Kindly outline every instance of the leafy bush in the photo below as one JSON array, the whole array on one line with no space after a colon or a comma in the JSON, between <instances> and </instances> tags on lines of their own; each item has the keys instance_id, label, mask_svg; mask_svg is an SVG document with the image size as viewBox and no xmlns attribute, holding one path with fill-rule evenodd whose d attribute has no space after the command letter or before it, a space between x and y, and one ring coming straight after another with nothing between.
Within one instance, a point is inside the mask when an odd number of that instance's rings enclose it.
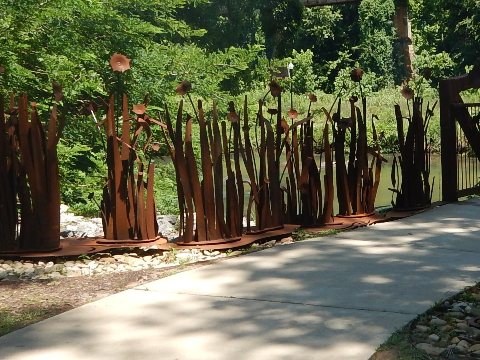
<instances>
[{"instance_id":1,"label":"leafy bush","mask_svg":"<svg viewBox=\"0 0 480 360\"><path fill-rule=\"evenodd\" d=\"M72 211L78 214L88 216L98 216L100 210L93 200L89 199L89 194L92 192L97 203L100 201L106 173L105 155L103 151L93 152L90 147L82 144L61 140L57 147L59 162L59 167L61 190L61 201L71 207Z\"/></svg>"},{"instance_id":2,"label":"leafy bush","mask_svg":"<svg viewBox=\"0 0 480 360\"><path fill-rule=\"evenodd\" d=\"M360 46L361 52L359 62L364 69L377 75L375 80L376 90L380 89L393 84L394 77L393 50L393 44L395 37L395 33L392 19L395 13L395 5L393 0L363 0L360 5L359 9L361 40Z\"/></svg>"},{"instance_id":3,"label":"leafy bush","mask_svg":"<svg viewBox=\"0 0 480 360\"><path fill-rule=\"evenodd\" d=\"M156 164L155 179L154 187L155 191L156 209L159 214L179 214L175 169L175 168L169 159L159 159Z\"/></svg>"},{"instance_id":4,"label":"leafy bush","mask_svg":"<svg viewBox=\"0 0 480 360\"><path fill-rule=\"evenodd\" d=\"M314 91L318 87L317 82L317 78L314 73L313 64L313 52L309 49L305 51L303 50L299 51L293 50L292 58L286 59L291 61L294 66L292 79L293 85L292 83L293 92L297 94L305 94Z\"/></svg>"}]
</instances>

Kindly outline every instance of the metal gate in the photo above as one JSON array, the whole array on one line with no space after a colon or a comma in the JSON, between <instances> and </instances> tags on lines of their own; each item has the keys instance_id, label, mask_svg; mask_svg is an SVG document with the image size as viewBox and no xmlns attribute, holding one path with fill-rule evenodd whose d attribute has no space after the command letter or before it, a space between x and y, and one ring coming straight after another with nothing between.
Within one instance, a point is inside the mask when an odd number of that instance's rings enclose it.
<instances>
[{"instance_id":1,"label":"metal gate","mask_svg":"<svg viewBox=\"0 0 480 360\"><path fill-rule=\"evenodd\" d=\"M441 148L442 174L442 196L444 201L456 201L461 197L480 193L480 179L479 175L480 167L480 103L464 103L461 96L461 92L470 89L480 89L480 68L476 67L469 74L459 77L440 81L440 102Z\"/></svg>"}]
</instances>

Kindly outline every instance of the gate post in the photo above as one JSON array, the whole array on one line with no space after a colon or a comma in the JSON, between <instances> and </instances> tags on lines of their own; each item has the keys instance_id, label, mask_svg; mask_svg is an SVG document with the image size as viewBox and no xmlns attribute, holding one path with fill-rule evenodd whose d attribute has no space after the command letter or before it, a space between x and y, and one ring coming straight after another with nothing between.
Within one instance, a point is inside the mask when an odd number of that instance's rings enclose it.
<instances>
[{"instance_id":1,"label":"gate post","mask_svg":"<svg viewBox=\"0 0 480 360\"><path fill-rule=\"evenodd\" d=\"M452 83L448 80L442 80L440 83L439 96L440 94L440 116L441 138L441 160L442 182L442 200L448 202L454 202L458 201L457 188L457 160L456 137L456 126L455 119L452 113Z\"/></svg>"}]
</instances>

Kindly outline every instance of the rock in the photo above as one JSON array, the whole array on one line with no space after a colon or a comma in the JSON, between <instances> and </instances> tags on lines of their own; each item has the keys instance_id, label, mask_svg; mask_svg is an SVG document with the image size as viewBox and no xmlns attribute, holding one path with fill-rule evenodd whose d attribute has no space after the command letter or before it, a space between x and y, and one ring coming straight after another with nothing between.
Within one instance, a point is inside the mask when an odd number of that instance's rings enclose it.
<instances>
[{"instance_id":1,"label":"rock","mask_svg":"<svg viewBox=\"0 0 480 360\"><path fill-rule=\"evenodd\" d=\"M420 343L415 345L416 348L424 351L429 355L438 356L446 349L444 348L437 347L427 343Z\"/></svg>"},{"instance_id":2,"label":"rock","mask_svg":"<svg viewBox=\"0 0 480 360\"><path fill-rule=\"evenodd\" d=\"M173 215L159 215L158 217L157 215L158 231L158 235L168 239L168 240L172 240L178 237L177 220L177 216Z\"/></svg>"},{"instance_id":3,"label":"rock","mask_svg":"<svg viewBox=\"0 0 480 360\"><path fill-rule=\"evenodd\" d=\"M469 348L469 351L472 352L480 351L480 344L475 344L473 345Z\"/></svg>"},{"instance_id":4,"label":"rock","mask_svg":"<svg viewBox=\"0 0 480 360\"><path fill-rule=\"evenodd\" d=\"M205 250L204 253L204 255L210 257L208 258L213 258L221 254L220 251L211 251Z\"/></svg>"},{"instance_id":5,"label":"rock","mask_svg":"<svg viewBox=\"0 0 480 360\"><path fill-rule=\"evenodd\" d=\"M23 273L23 274L28 275L33 275L35 273L35 269L33 268L26 268Z\"/></svg>"},{"instance_id":6,"label":"rock","mask_svg":"<svg viewBox=\"0 0 480 360\"><path fill-rule=\"evenodd\" d=\"M480 307L476 306L472 308L471 314L476 317L479 317L480 315Z\"/></svg>"},{"instance_id":7,"label":"rock","mask_svg":"<svg viewBox=\"0 0 480 360\"><path fill-rule=\"evenodd\" d=\"M453 318L459 319L463 319L465 318L465 314L463 312L457 311L450 311L452 312L448 312L447 315Z\"/></svg>"},{"instance_id":8,"label":"rock","mask_svg":"<svg viewBox=\"0 0 480 360\"><path fill-rule=\"evenodd\" d=\"M57 272L53 272L50 274L50 278L54 279L61 278L63 277L61 273Z\"/></svg>"},{"instance_id":9,"label":"rock","mask_svg":"<svg viewBox=\"0 0 480 360\"><path fill-rule=\"evenodd\" d=\"M436 334L432 334L428 336L428 339L434 342L436 342L440 340L440 337Z\"/></svg>"},{"instance_id":10,"label":"rock","mask_svg":"<svg viewBox=\"0 0 480 360\"><path fill-rule=\"evenodd\" d=\"M468 341L464 340L462 340L456 344L456 348L459 349L465 350L469 349L470 345Z\"/></svg>"},{"instance_id":11,"label":"rock","mask_svg":"<svg viewBox=\"0 0 480 360\"><path fill-rule=\"evenodd\" d=\"M441 327L440 330L444 332L448 332L452 330L454 328L450 325L445 325Z\"/></svg>"},{"instance_id":12,"label":"rock","mask_svg":"<svg viewBox=\"0 0 480 360\"><path fill-rule=\"evenodd\" d=\"M180 261L191 261L193 259L191 255L187 253L177 253L176 255L176 259Z\"/></svg>"},{"instance_id":13,"label":"rock","mask_svg":"<svg viewBox=\"0 0 480 360\"><path fill-rule=\"evenodd\" d=\"M475 338L478 339L480 336L480 329L473 327L468 327L467 332Z\"/></svg>"},{"instance_id":14,"label":"rock","mask_svg":"<svg viewBox=\"0 0 480 360\"><path fill-rule=\"evenodd\" d=\"M53 272L53 268L54 264L53 262L49 262L45 265L44 270L45 268L45 273L49 273Z\"/></svg>"},{"instance_id":15,"label":"rock","mask_svg":"<svg viewBox=\"0 0 480 360\"><path fill-rule=\"evenodd\" d=\"M463 312L468 305L469 307L469 304L465 302L457 302L452 305L452 311L459 312Z\"/></svg>"},{"instance_id":16,"label":"rock","mask_svg":"<svg viewBox=\"0 0 480 360\"><path fill-rule=\"evenodd\" d=\"M283 245L288 244L290 244L294 242L293 238L291 237L285 237L287 238L282 238L279 242L279 244Z\"/></svg>"},{"instance_id":17,"label":"rock","mask_svg":"<svg viewBox=\"0 0 480 360\"><path fill-rule=\"evenodd\" d=\"M448 323L444 320L436 317L432 317L432 318L429 323L431 325L438 325L440 326L445 325Z\"/></svg>"},{"instance_id":18,"label":"rock","mask_svg":"<svg viewBox=\"0 0 480 360\"><path fill-rule=\"evenodd\" d=\"M453 337L455 338L452 338L450 342L453 344L458 344L460 341L461 340L457 337Z\"/></svg>"},{"instance_id":19,"label":"rock","mask_svg":"<svg viewBox=\"0 0 480 360\"><path fill-rule=\"evenodd\" d=\"M54 272L62 272L64 269L64 264L60 264L60 263L58 264L54 264L52 268Z\"/></svg>"},{"instance_id":20,"label":"rock","mask_svg":"<svg viewBox=\"0 0 480 360\"><path fill-rule=\"evenodd\" d=\"M0 270L0 280L1 280L7 277L8 274L7 271L3 270Z\"/></svg>"},{"instance_id":21,"label":"rock","mask_svg":"<svg viewBox=\"0 0 480 360\"><path fill-rule=\"evenodd\" d=\"M105 264L115 264L116 262L116 260L115 259L110 257L105 257L107 258L103 258L99 260L100 263Z\"/></svg>"},{"instance_id":22,"label":"rock","mask_svg":"<svg viewBox=\"0 0 480 360\"><path fill-rule=\"evenodd\" d=\"M82 276L82 270L80 269L68 269L67 272L66 276L69 277L75 277Z\"/></svg>"},{"instance_id":23,"label":"rock","mask_svg":"<svg viewBox=\"0 0 480 360\"><path fill-rule=\"evenodd\" d=\"M424 333L429 331L429 327L428 327L424 325L418 325L417 324L416 329L419 331Z\"/></svg>"},{"instance_id":24,"label":"rock","mask_svg":"<svg viewBox=\"0 0 480 360\"><path fill-rule=\"evenodd\" d=\"M271 247L275 246L276 242L276 240L272 240L270 241L269 241L263 244L263 246L267 247Z\"/></svg>"}]
</instances>

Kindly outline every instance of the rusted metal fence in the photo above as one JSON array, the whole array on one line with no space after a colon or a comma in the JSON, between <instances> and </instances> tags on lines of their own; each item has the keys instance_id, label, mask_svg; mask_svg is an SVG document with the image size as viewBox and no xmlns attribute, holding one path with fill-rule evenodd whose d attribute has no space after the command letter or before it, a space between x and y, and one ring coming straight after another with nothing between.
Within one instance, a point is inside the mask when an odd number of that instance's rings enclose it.
<instances>
[{"instance_id":1,"label":"rusted metal fence","mask_svg":"<svg viewBox=\"0 0 480 360\"><path fill-rule=\"evenodd\" d=\"M479 103L464 103L461 96L461 92L470 89L480 89L480 67L476 66L469 74L455 78L440 81L440 105L442 174L442 195L444 201L457 201L459 197L480 193L478 173L480 154L480 125Z\"/></svg>"},{"instance_id":2,"label":"rusted metal fence","mask_svg":"<svg viewBox=\"0 0 480 360\"><path fill-rule=\"evenodd\" d=\"M62 98L58 86L55 91L55 97L47 127L43 125L35 103L29 104L26 93L19 96L17 105L12 95L8 109L5 109L4 99L0 99L0 251L5 252L38 251L49 251L58 249L59 245L60 221L60 200L58 158L56 149L65 120L59 116L57 102Z\"/></svg>"}]
</instances>

